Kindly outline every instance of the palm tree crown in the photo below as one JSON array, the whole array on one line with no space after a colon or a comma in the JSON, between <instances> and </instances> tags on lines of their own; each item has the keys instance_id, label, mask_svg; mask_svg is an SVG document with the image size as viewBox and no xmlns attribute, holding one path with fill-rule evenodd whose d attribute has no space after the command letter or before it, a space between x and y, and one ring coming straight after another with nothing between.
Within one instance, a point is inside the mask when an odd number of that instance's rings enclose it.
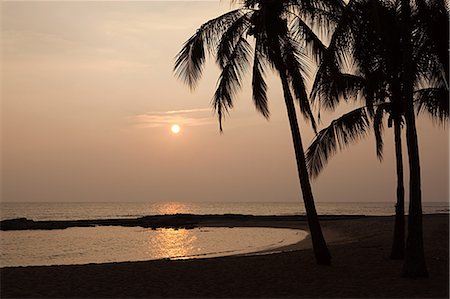
<instances>
[{"instance_id":1,"label":"palm tree crown","mask_svg":"<svg viewBox=\"0 0 450 299\"><path fill-rule=\"evenodd\" d=\"M216 56L216 61L221 71L216 91L212 100L212 105L218 116L221 130L224 115L233 105L234 97L241 86L244 73L252 66L252 78L253 100L256 108L264 117L269 118L267 95L267 85L265 81L265 73L267 66L279 72L282 67L288 78L296 99L300 105L301 112L311 123L315 128L315 123L308 100L305 84L305 74L310 63L306 54L306 47L310 48L315 58L319 58L326 48L304 19L315 25L333 22L332 16L340 9L332 0L324 0L318 3L308 0L245 0L240 8L231 11L202 25L197 31L185 44L176 58L175 67L176 75L192 88L195 88L201 76L207 52Z\"/></svg>"}]
</instances>

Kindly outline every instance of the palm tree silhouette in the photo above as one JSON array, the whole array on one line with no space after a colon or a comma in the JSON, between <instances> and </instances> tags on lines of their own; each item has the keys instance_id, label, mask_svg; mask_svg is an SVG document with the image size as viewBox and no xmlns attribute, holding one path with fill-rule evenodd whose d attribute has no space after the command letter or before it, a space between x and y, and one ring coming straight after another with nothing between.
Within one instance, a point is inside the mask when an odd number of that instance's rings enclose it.
<instances>
[{"instance_id":1,"label":"palm tree silhouette","mask_svg":"<svg viewBox=\"0 0 450 299\"><path fill-rule=\"evenodd\" d=\"M318 218L308 174L302 142L295 109L294 96L298 103L303 116L309 120L314 130L316 126L310 106L304 80L304 73L306 65L306 46L315 54L314 58L319 58L325 47L317 36L305 22L307 20L320 24L326 24L328 16L332 16L342 7L344 3L328 0L318 2L309 0L245 0L239 8L203 24L191 38L186 42L176 58L175 73L193 89L201 76L205 58L205 49L214 54L221 71L216 91L212 100L213 107L218 116L221 131L224 114L233 106L234 97L242 82L242 77L250 64L250 58L253 53L252 79L253 100L257 110L265 117L269 117L268 101L266 93L267 89L264 77L266 66L277 72L281 80L297 163L297 168L315 256L317 264L331 265L331 257L324 239ZM254 42L254 50L248 40L250 37Z\"/></svg>"},{"instance_id":2,"label":"palm tree silhouette","mask_svg":"<svg viewBox=\"0 0 450 299\"><path fill-rule=\"evenodd\" d=\"M402 275L406 277L428 277L425 259L423 243L422 209L421 198L421 182L418 140L415 120L413 100L414 70L415 65L411 55L414 50L412 40L417 33L415 31L415 26L418 22L424 30L419 31L429 43L431 50L436 53L447 74L448 74L448 52L444 56L438 49L439 45L445 44L446 50L448 46L448 31L445 36L431 32L438 26L440 32L448 30L448 17L448 13L446 9L446 4L444 0L429 1L421 0L416 0L413 6L409 0L400 0L400 17L402 26L401 43L403 51L402 60L402 77L401 77L403 102L405 108L406 136L410 169L410 199L408 225L408 234L406 244L405 260L402 271ZM429 12L434 11L441 18L430 19Z\"/></svg>"},{"instance_id":3,"label":"palm tree silhouette","mask_svg":"<svg viewBox=\"0 0 450 299\"><path fill-rule=\"evenodd\" d=\"M371 115L368 110L367 106L360 107L353 110L332 121L329 126L319 131L306 152L306 159L309 173L313 178L318 176L330 158L337 151L342 149L368 135L372 123L375 135L377 154L378 158L382 161L382 155L383 141L382 137L383 125L383 118L386 114L388 118L388 127L394 127L394 137L397 183L395 213L395 219L394 234L390 257L392 259L404 259L405 235L404 202L404 182L403 163L402 142L401 131L404 125L404 116L393 108L393 105L387 97L386 101L379 104L374 104L375 114ZM417 111L424 111L430 113L432 117L445 124L449 116L447 91L443 88L433 88L432 91L428 88L415 91Z\"/></svg>"},{"instance_id":4,"label":"palm tree silhouette","mask_svg":"<svg viewBox=\"0 0 450 299\"><path fill-rule=\"evenodd\" d=\"M319 98L322 107L334 109L341 98L352 99L362 98L367 105L352 111L333 121L329 127L320 131L307 151L308 168L312 176L317 176L329 157L338 150L368 134L370 120L374 125L378 158L382 158L382 121L384 113L389 115L389 126L394 125L397 179L397 193L396 216L393 245L390 257L396 259L403 258L404 248L404 199L401 127L404 122L405 108L401 82L403 70L401 39L403 27L402 22L398 17L396 10L398 3L386 1L368 1L351 1L346 9L334 34L328 50L318 71L312 93L313 98ZM425 31L419 19L415 19L416 26L422 26L413 40L414 50L411 55L414 66L413 73L416 89L414 93L416 106L419 111L426 111L435 118L443 122L448 118L448 88L440 69L446 62L441 47L446 44L440 38L440 44L435 43ZM446 16L442 10L427 6L437 21L429 22L434 27L445 22ZM342 72L346 65L347 69L355 69L353 73ZM443 59L444 63L440 62L439 58ZM426 87L420 86L426 83Z\"/></svg>"}]
</instances>

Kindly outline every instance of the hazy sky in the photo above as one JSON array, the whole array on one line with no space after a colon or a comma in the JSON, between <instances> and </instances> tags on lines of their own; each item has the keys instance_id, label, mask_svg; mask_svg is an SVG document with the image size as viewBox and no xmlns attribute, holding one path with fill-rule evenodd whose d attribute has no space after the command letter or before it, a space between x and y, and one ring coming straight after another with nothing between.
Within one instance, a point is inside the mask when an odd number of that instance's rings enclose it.
<instances>
[{"instance_id":1,"label":"hazy sky","mask_svg":"<svg viewBox=\"0 0 450 299\"><path fill-rule=\"evenodd\" d=\"M275 77L268 78L271 118L269 122L255 112L249 91L250 77L237 98L236 106L224 123L225 134L219 135L217 122L209 106L219 74L211 59L199 86L193 93L172 75L174 58L184 41L189 38L202 23L228 10L228 2L167 1L125 2L9 2L1 3L2 85L2 201L296 201L301 199L290 133L279 80ZM334 157L319 178L312 183L317 202L344 201L395 201L395 168L392 130L388 128L385 132L385 157L382 164L376 158L373 136ZM448 201L448 128L436 126L425 115L418 122L424 201ZM302 119L301 124L305 149L313 138L313 132ZM175 135L170 132L170 126L175 123L181 125L181 134ZM325 116L323 126L328 124L332 116Z\"/></svg>"}]
</instances>

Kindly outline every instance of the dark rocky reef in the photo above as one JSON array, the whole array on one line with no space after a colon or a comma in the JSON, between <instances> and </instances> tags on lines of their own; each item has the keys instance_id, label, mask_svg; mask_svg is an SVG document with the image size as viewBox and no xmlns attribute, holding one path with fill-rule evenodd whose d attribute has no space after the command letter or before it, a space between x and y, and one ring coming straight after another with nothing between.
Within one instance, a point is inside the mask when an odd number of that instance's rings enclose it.
<instances>
[{"instance_id":1,"label":"dark rocky reef","mask_svg":"<svg viewBox=\"0 0 450 299\"><path fill-rule=\"evenodd\" d=\"M302 215L278 216L261 216L234 214L212 215L176 214L174 215L160 215L148 216L137 218L109 219L77 220L63 220L41 221L36 221L25 218L19 218L0 221L0 230L6 231L11 230L41 230L64 229L71 227L115 226L136 227L136 226L155 229L158 228L181 228L190 229L204 225L213 226L234 226L246 224L250 226L265 222L277 222L306 221L306 217ZM318 217L322 220L331 220L357 218L365 217L363 215L325 215Z\"/></svg>"}]
</instances>

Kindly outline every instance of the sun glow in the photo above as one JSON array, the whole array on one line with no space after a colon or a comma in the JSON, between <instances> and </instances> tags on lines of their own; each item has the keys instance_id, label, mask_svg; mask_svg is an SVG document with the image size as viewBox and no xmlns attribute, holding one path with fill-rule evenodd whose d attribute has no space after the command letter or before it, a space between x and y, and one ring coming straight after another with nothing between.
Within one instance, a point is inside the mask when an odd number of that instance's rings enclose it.
<instances>
[{"instance_id":1,"label":"sun glow","mask_svg":"<svg viewBox=\"0 0 450 299\"><path fill-rule=\"evenodd\" d=\"M181 129L179 125L175 124L171 126L171 129L172 133L177 134L179 133Z\"/></svg>"}]
</instances>

